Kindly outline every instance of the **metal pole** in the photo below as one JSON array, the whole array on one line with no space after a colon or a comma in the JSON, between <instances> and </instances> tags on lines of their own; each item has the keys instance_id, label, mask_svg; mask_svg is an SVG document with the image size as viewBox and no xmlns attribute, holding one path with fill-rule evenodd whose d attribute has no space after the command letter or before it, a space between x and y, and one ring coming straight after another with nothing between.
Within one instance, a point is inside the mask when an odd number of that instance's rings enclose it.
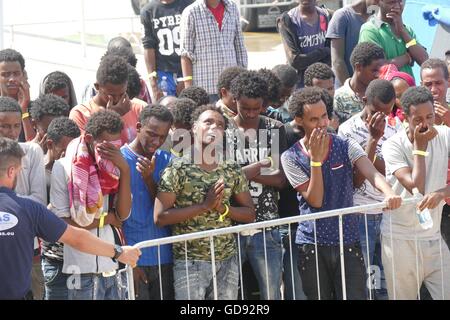
<instances>
[{"instance_id":1,"label":"metal pole","mask_svg":"<svg viewBox=\"0 0 450 320\"><path fill-rule=\"evenodd\" d=\"M4 47L4 38L3 40L4 32L4 22L3 11L4 13L3 6L3 0L0 0L0 49L3 49Z\"/></svg>"},{"instance_id":2,"label":"metal pole","mask_svg":"<svg viewBox=\"0 0 450 320\"><path fill-rule=\"evenodd\" d=\"M82 49L82 57L84 62L83 65L86 66L86 62L87 54L86 50L87 46L86 44L86 40L85 33L86 35L86 30L85 21L86 23L85 14L85 1L83 0L81 0L81 15L80 20L81 28L80 41Z\"/></svg>"}]
</instances>

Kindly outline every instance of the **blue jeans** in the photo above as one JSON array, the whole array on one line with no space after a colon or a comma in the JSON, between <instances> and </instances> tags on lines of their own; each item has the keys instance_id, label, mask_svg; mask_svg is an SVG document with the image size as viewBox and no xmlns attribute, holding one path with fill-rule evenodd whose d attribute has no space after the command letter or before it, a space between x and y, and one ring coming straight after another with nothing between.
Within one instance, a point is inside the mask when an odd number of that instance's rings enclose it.
<instances>
[{"instance_id":1,"label":"blue jeans","mask_svg":"<svg viewBox=\"0 0 450 320\"><path fill-rule=\"evenodd\" d=\"M174 280L175 300L210 300L214 299L212 265L210 261L188 260L174 260L173 272ZM238 295L238 283L239 279L237 257L233 256L223 261L216 261L216 277L218 300L236 300ZM187 272L186 270L187 263Z\"/></svg>"},{"instance_id":2,"label":"blue jeans","mask_svg":"<svg viewBox=\"0 0 450 320\"><path fill-rule=\"evenodd\" d=\"M69 276L69 287L68 294L69 300L122 300L124 296L118 284L118 274L109 277L105 277L100 274L75 274ZM70 281L75 278L74 282Z\"/></svg>"},{"instance_id":3,"label":"blue jeans","mask_svg":"<svg viewBox=\"0 0 450 320\"><path fill-rule=\"evenodd\" d=\"M291 228L291 244L289 244L289 236L288 229L284 227L280 227L280 232L283 244L283 272L284 294L284 300L306 300L306 296L303 291L302 283L300 275L298 268L299 254L299 250L298 246L295 242L296 232L296 228Z\"/></svg>"},{"instance_id":4,"label":"blue jeans","mask_svg":"<svg viewBox=\"0 0 450 320\"><path fill-rule=\"evenodd\" d=\"M367 267L369 261L371 265L375 265L374 260L376 244L380 241L380 234L381 236L380 227L382 218L382 214L369 214L365 215L363 213L360 217L360 225L359 223L361 249L364 256L364 259ZM369 257L367 257L367 246L366 235L365 220L365 216L367 216L368 245L369 247ZM381 256L380 254L377 256Z\"/></svg>"},{"instance_id":5,"label":"blue jeans","mask_svg":"<svg viewBox=\"0 0 450 320\"><path fill-rule=\"evenodd\" d=\"M43 257L41 261L42 265L42 269L44 277L45 292L44 297L45 300L68 300L68 294L67 281L68 275L62 272L63 265L63 261L60 261Z\"/></svg>"},{"instance_id":6,"label":"blue jeans","mask_svg":"<svg viewBox=\"0 0 450 320\"><path fill-rule=\"evenodd\" d=\"M240 239L241 261L242 264L248 259L255 275L257 279L260 292L260 298L263 300L281 300L281 294L282 260L282 250L281 237L277 228L267 229L265 230L267 259L267 269L264 247L264 235L262 231L251 236L247 236L239 235ZM242 284L245 285L245 279Z\"/></svg>"}]
</instances>

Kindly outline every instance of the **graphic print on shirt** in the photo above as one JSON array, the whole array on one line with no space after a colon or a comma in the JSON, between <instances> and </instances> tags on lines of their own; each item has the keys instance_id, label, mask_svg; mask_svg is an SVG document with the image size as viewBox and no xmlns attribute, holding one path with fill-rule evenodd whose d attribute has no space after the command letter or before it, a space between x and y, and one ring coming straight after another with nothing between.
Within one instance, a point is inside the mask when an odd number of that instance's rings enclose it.
<instances>
[{"instance_id":1,"label":"graphic print on shirt","mask_svg":"<svg viewBox=\"0 0 450 320\"><path fill-rule=\"evenodd\" d=\"M177 14L175 15L165 16L152 19L153 23L154 29L158 38L159 44L158 50L161 55L166 56L170 56L175 53L180 56L180 30L181 14Z\"/></svg>"},{"instance_id":2,"label":"graphic print on shirt","mask_svg":"<svg viewBox=\"0 0 450 320\"><path fill-rule=\"evenodd\" d=\"M12 228L17 225L18 221L17 217L14 215L10 213L6 212L0 212L0 231L4 231L8 230ZM11 235L9 234L4 234L1 232L0 232L0 236L5 235Z\"/></svg>"},{"instance_id":3,"label":"graphic print on shirt","mask_svg":"<svg viewBox=\"0 0 450 320\"><path fill-rule=\"evenodd\" d=\"M277 141L279 141L279 128L275 127L275 122L268 118L264 117L260 120L258 131L250 129L246 130L245 134L238 129L229 129L227 134L228 144L233 147L229 149L232 153L229 157L243 167L262 160L270 156L279 154L279 146ZM255 206L256 216L256 221L264 221L278 218L278 207L277 203L279 194L277 190L273 187L269 186L253 181L249 181L248 187Z\"/></svg>"}]
</instances>

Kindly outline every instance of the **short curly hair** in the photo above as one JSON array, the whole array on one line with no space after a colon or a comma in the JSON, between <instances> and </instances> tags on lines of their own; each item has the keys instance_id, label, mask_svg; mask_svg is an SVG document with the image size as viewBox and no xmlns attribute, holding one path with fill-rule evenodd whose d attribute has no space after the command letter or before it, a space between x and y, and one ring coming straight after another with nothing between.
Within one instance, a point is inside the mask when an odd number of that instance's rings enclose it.
<instances>
[{"instance_id":1,"label":"short curly hair","mask_svg":"<svg viewBox=\"0 0 450 320\"><path fill-rule=\"evenodd\" d=\"M86 133L92 135L95 139L99 137L104 131L110 134L116 134L121 132L123 128L123 123L121 118L119 114L114 111L107 110L103 110L95 113L89 118L86 124L85 129Z\"/></svg>"},{"instance_id":2,"label":"short curly hair","mask_svg":"<svg viewBox=\"0 0 450 320\"><path fill-rule=\"evenodd\" d=\"M283 86L287 88L291 88L295 86L298 80L298 74L296 69L291 66L287 64L280 64L272 68L272 72L280 79Z\"/></svg>"},{"instance_id":3,"label":"short curly hair","mask_svg":"<svg viewBox=\"0 0 450 320\"><path fill-rule=\"evenodd\" d=\"M304 109L305 105L310 104L314 104L320 101L326 102L323 99L324 93L324 89L313 87L307 87L302 89L295 92L291 97L288 107L288 111L292 118L298 117L302 118L304 114ZM328 114L328 108L327 111Z\"/></svg>"},{"instance_id":4,"label":"short curly hair","mask_svg":"<svg viewBox=\"0 0 450 320\"><path fill-rule=\"evenodd\" d=\"M191 119L191 126L196 122L205 111L213 111L218 113L223 117L225 125L225 129L224 127L225 130L227 125L227 120L223 113L223 111L218 107L212 104L209 104L201 106L197 108L196 108L192 114Z\"/></svg>"},{"instance_id":5,"label":"short curly hair","mask_svg":"<svg viewBox=\"0 0 450 320\"><path fill-rule=\"evenodd\" d=\"M182 90L180 94L179 93L179 98L188 98L194 101L198 107L199 106L204 105L209 103L209 98L208 94L205 89L202 88L197 86L192 86Z\"/></svg>"},{"instance_id":6,"label":"short curly hair","mask_svg":"<svg viewBox=\"0 0 450 320\"><path fill-rule=\"evenodd\" d=\"M70 83L71 81L67 74L63 72L58 71L54 71L47 75L46 78L44 85L44 94L47 94L52 92L56 90L59 90L65 88L70 88Z\"/></svg>"},{"instance_id":7,"label":"short curly hair","mask_svg":"<svg viewBox=\"0 0 450 320\"><path fill-rule=\"evenodd\" d=\"M422 75L422 71L425 69L438 69L440 68L443 72L444 77L445 79L449 79L449 73L448 68L446 62L440 59L435 58L431 58L422 63L421 68L421 77Z\"/></svg>"},{"instance_id":8,"label":"short curly hair","mask_svg":"<svg viewBox=\"0 0 450 320\"><path fill-rule=\"evenodd\" d=\"M433 103L433 98L432 93L425 87L420 86L416 87L411 87L406 90L403 94L401 98L401 105L406 115L410 115L411 106L429 102Z\"/></svg>"},{"instance_id":9,"label":"short curly hair","mask_svg":"<svg viewBox=\"0 0 450 320\"><path fill-rule=\"evenodd\" d=\"M129 64L136 68L137 62L137 58L135 54L132 49L133 48L125 47L113 47L109 49L108 49L104 55L104 56L109 55L117 55L124 58Z\"/></svg>"},{"instance_id":10,"label":"short curly hair","mask_svg":"<svg viewBox=\"0 0 450 320\"><path fill-rule=\"evenodd\" d=\"M19 104L15 99L8 97L0 97L0 113L5 112L16 112L22 114L22 112L21 108Z\"/></svg>"},{"instance_id":11,"label":"short curly hair","mask_svg":"<svg viewBox=\"0 0 450 320\"><path fill-rule=\"evenodd\" d=\"M52 120L47 130L47 138L51 140L55 143L59 143L62 138L66 136L67 137L75 138L80 137L81 133L79 128L75 122L67 117L60 117Z\"/></svg>"},{"instance_id":12,"label":"short curly hair","mask_svg":"<svg viewBox=\"0 0 450 320\"><path fill-rule=\"evenodd\" d=\"M56 117L61 116L68 116L70 111L70 107L65 100L60 97L53 94L45 94L40 96L35 100L31 102L30 110L29 111L32 119L40 121L45 116L52 116Z\"/></svg>"},{"instance_id":13,"label":"short curly hair","mask_svg":"<svg viewBox=\"0 0 450 320\"><path fill-rule=\"evenodd\" d=\"M8 48L0 51L0 62L17 62L20 64L22 71L25 69L25 61L21 53L13 49Z\"/></svg>"},{"instance_id":14,"label":"short curly hair","mask_svg":"<svg viewBox=\"0 0 450 320\"><path fill-rule=\"evenodd\" d=\"M173 119L174 123L179 123L187 126L191 126L192 121L191 121L194 110L198 108L196 102L191 99L187 98L178 98L171 109L171 112L173 116Z\"/></svg>"},{"instance_id":15,"label":"short curly hair","mask_svg":"<svg viewBox=\"0 0 450 320\"><path fill-rule=\"evenodd\" d=\"M358 63L364 67L369 66L373 61L381 59L385 59L385 54L383 49L379 46L373 43L367 42L363 42L356 45L351 54L350 59L351 64L354 69L356 68L356 64Z\"/></svg>"},{"instance_id":16,"label":"short curly hair","mask_svg":"<svg viewBox=\"0 0 450 320\"><path fill-rule=\"evenodd\" d=\"M170 123L171 126L173 124L174 118L171 112L166 108L162 106L158 105L152 105L144 108L141 112L139 118L140 123L145 124L153 117L160 121Z\"/></svg>"},{"instance_id":17,"label":"short curly hair","mask_svg":"<svg viewBox=\"0 0 450 320\"><path fill-rule=\"evenodd\" d=\"M365 92L365 95L367 99L367 104L372 105L376 99L385 104L389 103L391 101L396 98L395 90L393 84L389 81L381 79L373 79L369 84Z\"/></svg>"},{"instance_id":18,"label":"short curly hair","mask_svg":"<svg viewBox=\"0 0 450 320\"><path fill-rule=\"evenodd\" d=\"M122 85L127 83L128 77L128 64L124 58L116 55L107 55L102 58L99 66L97 72L96 77L97 81L100 85L104 85L108 83L116 85Z\"/></svg>"},{"instance_id":19,"label":"short curly hair","mask_svg":"<svg viewBox=\"0 0 450 320\"><path fill-rule=\"evenodd\" d=\"M241 73L245 71L245 69L244 68L235 66L236 67L230 67L225 69L220 73L217 85L218 94L220 98L222 98L221 93L221 89L224 88L227 90L230 90L231 83L233 79Z\"/></svg>"},{"instance_id":20,"label":"short curly hair","mask_svg":"<svg viewBox=\"0 0 450 320\"><path fill-rule=\"evenodd\" d=\"M2 174L6 170L8 166L15 165L19 164L22 158L25 154L18 142L8 138L4 137L0 137L0 172L3 171Z\"/></svg>"},{"instance_id":21,"label":"short curly hair","mask_svg":"<svg viewBox=\"0 0 450 320\"><path fill-rule=\"evenodd\" d=\"M266 98L267 102L274 102L279 101L282 88L282 84L280 79L275 75L275 73L268 69L264 68L262 68L257 71L260 76L266 81L268 88L267 95L266 93Z\"/></svg>"},{"instance_id":22,"label":"short curly hair","mask_svg":"<svg viewBox=\"0 0 450 320\"><path fill-rule=\"evenodd\" d=\"M312 87L313 85L313 79L326 80L330 79L334 79L335 77L334 73L330 66L324 63L318 62L311 65L305 70L304 77L304 85L308 87Z\"/></svg>"},{"instance_id":23,"label":"short curly hair","mask_svg":"<svg viewBox=\"0 0 450 320\"><path fill-rule=\"evenodd\" d=\"M127 89L127 93L130 99L132 99L138 96L139 96L141 89L141 85L140 76L136 69L132 66L133 65L128 64L128 74Z\"/></svg>"},{"instance_id":24,"label":"short curly hair","mask_svg":"<svg viewBox=\"0 0 450 320\"><path fill-rule=\"evenodd\" d=\"M240 74L234 79L232 80L230 89L235 99L240 99L241 97L254 98L260 98L265 99L268 91L268 85L262 76L255 71L245 71Z\"/></svg>"}]
</instances>

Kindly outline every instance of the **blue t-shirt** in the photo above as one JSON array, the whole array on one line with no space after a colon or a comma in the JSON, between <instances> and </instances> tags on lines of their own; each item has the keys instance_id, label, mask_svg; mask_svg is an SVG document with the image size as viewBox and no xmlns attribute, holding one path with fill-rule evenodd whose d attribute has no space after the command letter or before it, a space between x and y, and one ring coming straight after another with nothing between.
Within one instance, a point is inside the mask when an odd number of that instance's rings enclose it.
<instances>
[{"instance_id":1,"label":"blue t-shirt","mask_svg":"<svg viewBox=\"0 0 450 320\"><path fill-rule=\"evenodd\" d=\"M132 202L132 207L130 216L123 224L123 230L128 245L133 245L139 242L166 237L171 236L171 232L169 227L165 227L161 228L154 224L153 214L154 212L154 200L151 199L149 191L140 173L136 170L137 159L142 156L135 153L127 144L121 148L121 152L130 167ZM154 182L158 185L162 173L169 163L171 159L171 154L165 151L157 150L155 154L156 159L153 177ZM138 266L153 266L158 265L158 247L142 248L142 254L138 262ZM172 263L172 249L171 244L160 246L160 260L161 264Z\"/></svg>"},{"instance_id":2,"label":"blue t-shirt","mask_svg":"<svg viewBox=\"0 0 450 320\"><path fill-rule=\"evenodd\" d=\"M311 25L304 21L301 17L300 10L298 6L296 6L288 12L288 14L295 27L296 36L298 37L300 47L299 50L302 54L307 54L312 52L317 49L326 47L326 35L328 23L326 13L321 9L317 7L317 10L319 17L315 23ZM297 84L297 88L302 88L304 85L304 81L303 77L304 71L302 71L299 76L299 80Z\"/></svg>"},{"instance_id":3,"label":"blue t-shirt","mask_svg":"<svg viewBox=\"0 0 450 320\"><path fill-rule=\"evenodd\" d=\"M353 68L350 61L350 57L353 50L358 42L360 30L363 23L365 22L361 16L355 12L351 6L347 6L337 10L333 15L330 21L326 35L327 38L334 39L343 39L345 43L345 47L344 60L346 64L350 77L353 75Z\"/></svg>"},{"instance_id":4,"label":"blue t-shirt","mask_svg":"<svg viewBox=\"0 0 450 320\"><path fill-rule=\"evenodd\" d=\"M305 215L323 211L349 207L353 207L353 169L351 155L354 161L364 154L363 150L353 142L350 146L348 140L344 140L336 135L331 135L331 144L328 155L322 166L324 193L323 203L321 208L312 208L304 198L298 195L300 215ZM303 148L300 143L296 143L282 155L282 159L283 167L290 182L296 181L298 176L307 176L306 181L311 177L310 158L308 154ZM318 219L316 223L317 237L317 243L323 245L339 245L339 236L338 217ZM359 220L358 215L354 214L344 215L343 224L344 242L345 246L359 241ZM314 221L310 220L301 222L298 226L296 238L296 244L315 243L314 236ZM300 185L293 185L294 189Z\"/></svg>"},{"instance_id":5,"label":"blue t-shirt","mask_svg":"<svg viewBox=\"0 0 450 320\"><path fill-rule=\"evenodd\" d=\"M34 237L36 236L50 242L55 242L60 238L67 228L67 224L48 210L42 205L32 200L23 198L16 195L14 191L4 187L0 187L0 300L5 299L22 299L31 288L31 280L32 260L34 253Z\"/></svg>"}]
</instances>

